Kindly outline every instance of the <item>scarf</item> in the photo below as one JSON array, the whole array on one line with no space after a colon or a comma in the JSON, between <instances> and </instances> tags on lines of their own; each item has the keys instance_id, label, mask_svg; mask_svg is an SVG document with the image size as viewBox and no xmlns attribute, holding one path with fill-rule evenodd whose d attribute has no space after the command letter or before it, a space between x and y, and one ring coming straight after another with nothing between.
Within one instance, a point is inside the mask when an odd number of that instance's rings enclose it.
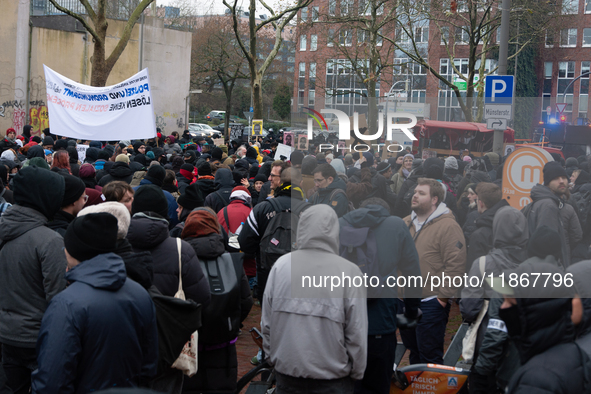
<instances>
[{"instance_id":1,"label":"scarf","mask_svg":"<svg viewBox=\"0 0 591 394\"><path fill-rule=\"evenodd\" d=\"M304 194L302 190L298 187L292 187L291 182L287 182L282 184L277 188L275 189L274 196L278 197L280 196L284 196L293 197L299 199L304 200Z\"/></svg>"},{"instance_id":2,"label":"scarf","mask_svg":"<svg viewBox=\"0 0 591 394\"><path fill-rule=\"evenodd\" d=\"M403 167L402 172L403 174L405 179L407 179L410 174L410 171L404 168Z\"/></svg>"}]
</instances>

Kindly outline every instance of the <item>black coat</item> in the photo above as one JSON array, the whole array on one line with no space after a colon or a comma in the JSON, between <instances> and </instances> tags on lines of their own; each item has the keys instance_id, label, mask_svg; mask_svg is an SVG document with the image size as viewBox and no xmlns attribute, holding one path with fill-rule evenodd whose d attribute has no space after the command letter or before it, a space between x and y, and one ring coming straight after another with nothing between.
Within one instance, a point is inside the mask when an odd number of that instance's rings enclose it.
<instances>
[{"instance_id":1,"label":"black coat","mask_svg":"<svg viewBox=\"0 0 591 394\"><path fill-rule=\"evenodd\" d=\"M198 353L198 372L194 377L190 378L185 377L183 387L183 393L220 392L233 392L236 388L236 384L238 376L238 369L236 345L233 343L217 349L201 349ZM223 236L219 234L214 233L201 237L185 239L193 248L198 257L204 260L213 260L225 253L225 244ZM240 313L241 311L241 322L249 315L253 302L248 281L243 269L240 281L241 297Z\"/></svg>"},{"instance_id":2,"label":"black coat","mask_svg":"<svg viewBox=\"0 0 591 394\"><path fill-rule=\"evenodd\" d=\"M493 248L493 233L492 229L494 216L500 208L509 205L506 200L502 200L478 216L474 222L476 229L466 239L468 246L466 264L469 270L473 262L478 258L487 254Z\"/></svg>"},{"instance_id":3,"label":"black coat","mask_svg":"<svg viewBox=\"0 0 591 394\"><path fill-rule=\"evenodd\" d=\"M179 264L176 238L169 237L168 222L162 219L151 218L145 215L136 215L131 220L127 238L136 252L145 251L151 252L153 260L153 283L163 295L174 296L178 290L179 280ZM208 304L210 297L209 284L203 273L197 257L193 249L185 242L181 244L183 289L187 298L201 304Z\"/></svg>"},{"instance_id":4,"label":"black coat","mask_svg":"<svg viewBox=\"0 0 591 394\"><path fill-rule=\"evenodd\" d=\"M217 190L214 192L206 196L204 202L204 206L212 208L216 213L229 204L231 192L234 187L234 181L231 170L220 168L216 173L214 181L214 184Z\"/></svg>"},{"instance_id":5,"label":"black coat","mask_svg":"<svg viewBox=\"0 0 591 394\"><path fill-rule=\"evenodd\" d=\"M130 184L133 178L134 171L130 168L128 164L123 162L115 162L108 172L108 174L102 177L99 182L99 186L104 186L108 183L114 181L123 181Z\"/></svg>"},{"instance_id":6,"label":"black coat","mask_svg":"<svg viewBox=\"0 0 591 394\"><path fill-rule=\"evenodd\" d=\"M47 227L55 231L63 237L64 237L67 229L69 225L76 217L62 210L59 210L55 215L53 220L47 224Z\"/></svg>"},{"instance_id":7,"label":"black coat","mask_svg":"<svg viewBox=\"0 0 591 394\"><path fill-rule=\"evenodd\" d=\"M191 180L188 179L179 173L176 174L176 179L178 183L178 191L180 194L184 194L186 187L187 187L191 184Z\"/></svg>"}]
</instances>

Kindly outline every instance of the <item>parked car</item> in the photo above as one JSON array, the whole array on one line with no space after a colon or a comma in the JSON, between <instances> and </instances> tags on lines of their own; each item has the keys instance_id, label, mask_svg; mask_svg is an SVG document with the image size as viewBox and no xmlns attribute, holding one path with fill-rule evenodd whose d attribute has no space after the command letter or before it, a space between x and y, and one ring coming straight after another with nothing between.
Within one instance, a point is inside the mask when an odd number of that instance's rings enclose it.
<instances>
[{"instance_id":1,"label":"parked car","mask_svg":"<svg viewBox=\"0 0 591 394\"><path fill-rule=\"evenodd\" d=\"M206 119L209 121L213 120L214 119L223 120L225 117L225 111L212 111L206 115Z\"/></svg>"},{"instance_id":2,"label":"parked car","mask_svg":"<svg viewBox=\"0 0 591 394\"><path fill-rule=\"evenodd\" d=\"M218 138L222 137L222 133L219 131L214 129L207 124L193 123L189 123L189 133L194 137L202 136L203 137L207 137Z\"/></svg>"}]
</instances>

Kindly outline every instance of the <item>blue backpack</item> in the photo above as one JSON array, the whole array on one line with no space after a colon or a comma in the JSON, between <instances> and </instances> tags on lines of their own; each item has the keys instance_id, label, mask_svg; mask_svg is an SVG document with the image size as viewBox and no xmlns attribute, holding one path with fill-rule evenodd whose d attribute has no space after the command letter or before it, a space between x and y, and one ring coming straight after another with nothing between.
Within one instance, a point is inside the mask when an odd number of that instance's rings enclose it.
<instances>
[{"instance_id":1,"label":"blue backpack","mask_svg":"<svg viewBox=\"0 0 591 394\"><path fill-rule=\"evenodd\" d=\"M375 233L370 227L354 227L347 223L346 225L341 228L339 239L340 246L339 255L357 265L363 273L372 276L380 277L378 253L377 243Z\"/></svg>"}]
</instances>

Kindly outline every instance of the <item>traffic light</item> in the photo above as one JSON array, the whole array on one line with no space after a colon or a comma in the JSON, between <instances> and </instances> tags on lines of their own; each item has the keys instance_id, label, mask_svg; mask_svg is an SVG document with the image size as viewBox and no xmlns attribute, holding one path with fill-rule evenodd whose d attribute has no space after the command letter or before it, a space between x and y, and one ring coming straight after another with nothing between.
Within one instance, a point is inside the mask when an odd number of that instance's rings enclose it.
<instances>
[{"instance_id":1,"label":"traffic light","mask_svg":"<svg viewBox=\"0 0 591 394\"><path fill-rule=\"evenodd\" d=\"M565 123L566 121L566 117L565 115L561 115L560 117L560 121L561 123Z\"/></svg>"}]
</instances>

